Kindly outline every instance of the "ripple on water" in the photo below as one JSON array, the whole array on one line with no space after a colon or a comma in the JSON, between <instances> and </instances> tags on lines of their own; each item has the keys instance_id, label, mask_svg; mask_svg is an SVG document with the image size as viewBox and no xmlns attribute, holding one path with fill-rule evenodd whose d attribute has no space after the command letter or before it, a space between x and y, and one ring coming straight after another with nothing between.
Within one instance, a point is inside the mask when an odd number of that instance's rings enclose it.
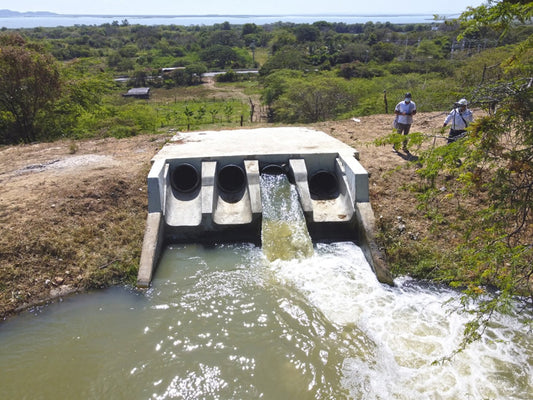
<instances>
[{"instance_id":1,"label":"ripple on water","mask_svg":"<svg viewBox=\"0 0 533 400\"><path fill-rule=\"evenodd\" d=\"M456 292L401 278L393 288L378 283L360 249L351 243L315 244L314 255L306 259L267 262L260 249L248 244L216 246L180 245L166 250L150 290L144 293L118 288L68 298L36 315L23 315L0 325L0 390L3 398L111 398L270 399L469 399L530 399L532 390L533 343L520 315L496 316L483 339L471 345L449 362L432 363L452 352L460 341L467 316L455 311Z\"/></svg>"}]
</instances>

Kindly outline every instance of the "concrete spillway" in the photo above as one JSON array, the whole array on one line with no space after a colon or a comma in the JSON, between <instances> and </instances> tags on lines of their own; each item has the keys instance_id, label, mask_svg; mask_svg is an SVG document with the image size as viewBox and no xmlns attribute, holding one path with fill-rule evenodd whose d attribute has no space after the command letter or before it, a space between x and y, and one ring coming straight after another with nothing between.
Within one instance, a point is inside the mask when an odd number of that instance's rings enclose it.
<instances>
[{"instance_id":1,"label":"concrete spillway","mask_svg":"<svg viewBox=\"0 0 533 400\"><path fill-rule=\"evenodd\" d=\"M179 133L154 156L148 178L148 214L137 283L139 287L149 287L163 245L171 243L193 242L208 243L230 241L260 242L262 215L260 173L285 173L296 187L309 232L313 240L322 241L349 240L359 244L381 282L392 283L373 239L374 217L369 201L368 174L358 161L358 151L322 132L299 127L283 127L225 131L210 131Z\"/></svg>"}]
</instances>

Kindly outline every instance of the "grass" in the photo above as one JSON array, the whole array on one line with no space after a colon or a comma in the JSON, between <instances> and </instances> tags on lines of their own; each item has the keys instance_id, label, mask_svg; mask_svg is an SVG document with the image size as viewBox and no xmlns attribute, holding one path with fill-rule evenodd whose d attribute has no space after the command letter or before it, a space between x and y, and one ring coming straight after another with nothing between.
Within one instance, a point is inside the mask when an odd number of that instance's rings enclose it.
<instances>
[{"instance_id":1,"label":"grass","mask_svg":"<svg viewBox=\"0 0 533 400\"><path fill-rule=\"evenodd\" d=\"M29 301L43 301L43 287L50 289L60 285L68 285L74 291L107 286L111 284L135 282L142 243L146 211L145 192L138 189L144 187L147 170L143 170L143 174L117 179L113 176L88 179L44 196L53 200L55 207L21 219L18 213L11 214L11 221L2 220L10 226L0 238L0 282L9 282L0 292L0 316L4 316Z\"/></svg>"}]
</instances>

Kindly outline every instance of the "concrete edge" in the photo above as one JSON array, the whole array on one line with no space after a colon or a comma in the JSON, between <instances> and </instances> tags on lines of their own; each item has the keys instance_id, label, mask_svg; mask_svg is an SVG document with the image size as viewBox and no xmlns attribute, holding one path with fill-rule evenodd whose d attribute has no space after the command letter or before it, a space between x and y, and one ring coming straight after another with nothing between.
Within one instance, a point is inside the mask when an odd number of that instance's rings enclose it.
<instances>
[{"instance_id":1,"label":"concrete edge","mask_svg":"<svg viewBox=\"0 0 533 400\"><path fill-rule=\"evenodd\" d=\"M337 176L339 180L340 190L341 194L346 198L346 203L349 204L349 208L353 215L355 211L355 200L353 196L353 192L350 187L350 184L346 175L346 169L343 164L341 159L338 156L335 160L335 171Z\"/></svg>"},{"instance_id":2,"label":"concrete edge","mask_svg":"<svg viewBox=\"0 0 533 400\"><path fill-rule=\"evenodd\" d=\"M215 184L215 178L217 162L215 161L202 161L201 195L202 223L208 224L212 224L212 215L214 210L215 204L214 202L216 197Z\"/></svg>"},{"instance_id":3,"label":"concrete edge","mask_svg":"<svg viewBox=\"0 0 533 400\"><path fill-rule=\"evenodd\" d=\"M298 193L301 205L303 211L308 217L312 218L313 213L313 209L310 192L309 192L307 172L306 164L304 159L289 159L289 164L293 174L295 183Z\"/></svg>"},{"instance_id":4,"label":"concrete edge","mask_svg":"<svg viewBox=\"0 0 533 400\"><path fill-rule=\"evenodd\" d=\"M357 202L369 202L369 180L368 173L364 167L350 154L343 153L339 153L340 160L345 170L345 174L348 181L353 199Z\"/></svg>"},{"instance_id":5,"label":"concrete edge","mask_svg":"<svg viewBox=\"0 0 533 400\"><path fill-rule=\"evenodd\" d=\"M376 231L375 224L375 218L370 202L360 202L356 204L356 217L358 221L358 235L361 241L360 246L364 253L368 263L371 265L378 280L382 283L394 286L394 281L386 262L383 254L375 241L375 235Z\"/></svg>"},{"instance_id":6,"label":"concrete edge","mask_svg":"<svg viewBox=\"0 0 533 400\"><path fill-rule=\"evenodd\" d=\"M158 161L154 162L149 172L147 180L148 200L148 212L151 213L160 212L164 210L164 201L165 197L164 186L165 178L168 171L168 166L163 159Z\"/></svg>"},{"instance_id":7,"label":"concrete edge","mask_svg":"<svg viewBox=\"0 0 533 400\"><path fill-rule=\"evenodd\" d=\"M139 266L137 281L137 286L141 288L149 288L153 274L157 265L161 250L163 237L163 222L162 213L158 212L153 213L148 213Z\"/></svg>"},{"instance_id":8,"label":"concrete edge","mask_svg":"<svg viewBox=\"0 0 533 400\"><path fill-rule=\"evenodd\" d=\"M253 215L257 215L262 213L262 207L260 185L260 179L259 164L258 160L244 160L245 169L247 177L247 183L251 206L251 211Z\"/></svg>"}]
</instances>

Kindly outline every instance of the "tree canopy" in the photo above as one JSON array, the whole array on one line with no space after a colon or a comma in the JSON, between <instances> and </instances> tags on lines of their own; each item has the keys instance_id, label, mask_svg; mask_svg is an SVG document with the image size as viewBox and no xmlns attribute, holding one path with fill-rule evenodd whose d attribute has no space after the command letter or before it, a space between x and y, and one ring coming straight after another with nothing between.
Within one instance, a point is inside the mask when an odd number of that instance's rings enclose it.
<instances>
[{"instance_id":1,"label":"tree canopy","mask_svg":"<svg viewBox=\"0 0 533 400\"><path fill-rule=\"evenodd\" d=\"M533 296L533 124L531 112L533 108L533 70L531 40L530 35L524 42L512 48L502 62L498 63L499 73L483 79L472 92L474 102L478 104L490 103L492 108L487 116L480 118L471 126L467 137L449 145L421 153L419 174L431 183L423 197L423 203L427 206L443 201L456 201L460 204L461 200L476 197L480 204L476 213L463 215L463 222L457 227L465 239L446 259L448 266L459 272L450 277L452 284L466 288L465 293L478 299L477 306L472 308L465 302L465 308L476 316L466 328L466 342L478 338L494 310L506 310L518 294L530 307ZM490 27L505 36L516 21L530 21L533 3L521 1L489 1L487 5L469 9L461 16L462 28L461 37L472 35L483 27ZM443 179L437 179L442 174L447 176Z\"/></svg>"},{"instance_id":2,"label":"tree canopy","mask_svg":"<svg viewBox=\"0 0 533 400\"><path fill-rule=\"evenodd\" d=\"M0 35L0 124L4 126L1 139L5 142L13 142L22 141L28 143L36 140L40 132L39 120L59 96L61 88L61 80L58 66L52 56L46 53L39 48L28 44L19 34Z\"/></svg>"}]
</instances>

